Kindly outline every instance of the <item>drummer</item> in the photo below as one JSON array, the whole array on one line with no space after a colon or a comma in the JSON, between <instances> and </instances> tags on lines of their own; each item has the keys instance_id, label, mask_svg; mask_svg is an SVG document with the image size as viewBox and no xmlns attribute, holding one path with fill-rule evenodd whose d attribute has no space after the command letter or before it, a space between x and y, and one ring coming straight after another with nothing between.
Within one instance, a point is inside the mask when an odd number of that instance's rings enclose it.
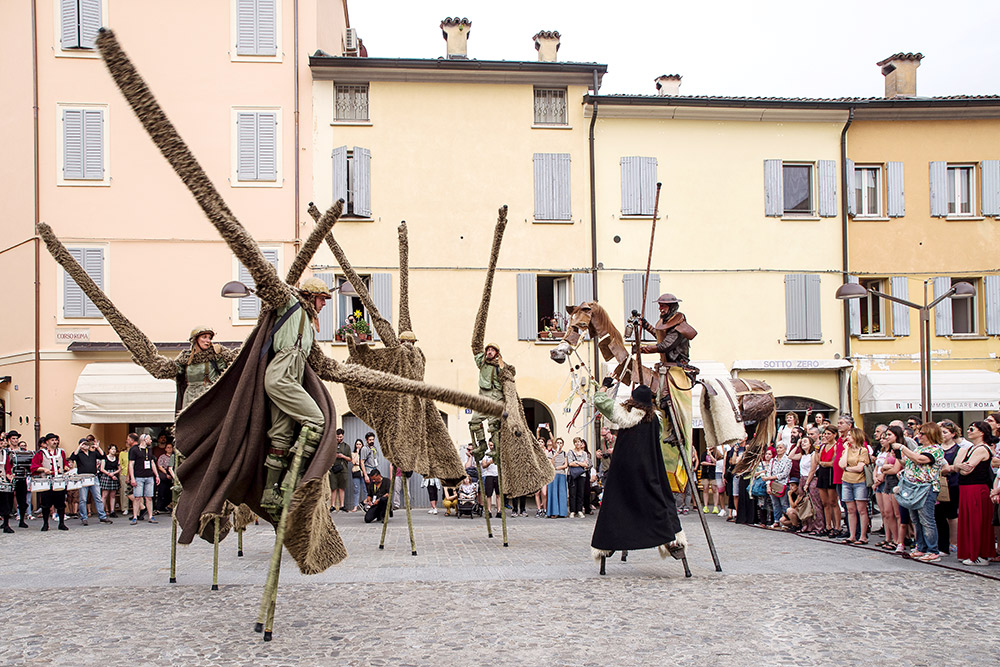
<instances>
[{"instance_id":1,"label":"drummer","mask_svg":"<svg viewBox=\"0 0 1000 667\"><path fill-rule=\"evenodd\" d=\"M9 517L13 508L14 492L14 477L13 452L9 450L7 438L0 441L0 514L2 514L2 533L15 533L9 526Z\"/></svg>"},{"instance_id":2,"label":"drummer","mask_svg":"<svg viewBox=\"0 0 1000 667\"><path fill-rule=\"evenodd\" d=\"M36 452L31 462L30 471L33 477L46 477L50 478L65 474L67 466L65 452L59 447L60 437L53 433L49 433L42 438L43 446L40 450ZM66 492L64 487L60 490L44 490L39 493L43 522L42 531L48 531L51 507L55 506L58 514L58 530L69 530L65 525L65 506Z\"/></svg>"},{"instance_id":3,"label":"drummer","mask_svg":"<svg viewBox=\"0 0 1000 667\"><path fill-rule=\"evenodd\" d=\"M77 474L84 475L92 475L91 480L96 482L96 478L100 459L104 457L104 453L100 446L99 441L92 440L93 436L80 439L77 449L69 458L77 463ZM79 515L82 525L88 526L87 499L92 496L100 522L111 524L112 520L106 514L99 486L95 484L91 486L83 486L79 489L78 508Z\"/></svg>"}]
</instances>

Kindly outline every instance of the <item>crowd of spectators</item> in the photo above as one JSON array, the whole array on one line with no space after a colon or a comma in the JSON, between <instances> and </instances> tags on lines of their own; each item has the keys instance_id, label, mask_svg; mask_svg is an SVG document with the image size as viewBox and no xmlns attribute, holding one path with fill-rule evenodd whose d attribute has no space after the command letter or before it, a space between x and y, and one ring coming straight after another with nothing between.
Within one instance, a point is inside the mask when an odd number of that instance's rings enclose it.
<instances>
[{"instance_id":1,"label":"crowd of spectators","mask_svg":"<svg viewBox=\"0 0 1000 667\"><path fill-rule=\"evenodd\" d=\"M821 415L802 427L795 412L788 412L772 446L765 451L762 461L736 476L746 454L745 440L727 451L707 452L700 467L705 511L718 512L729 521L838 540L849 545L868 545L876 533L874 547L923 562L935 562L950 554L966 565L983 566L997 561L1000 538L1000 484L995 473L1000 466L1000 413L989 414L985 420L972 422L965 431L951 419L921 424L917 417L876 425L870 436L855 426L852 416L841 415L834 426ZM721 480L715 465L721 461ZM716 506L708 507L714 493Z\"/></svg>"}]
</instances>

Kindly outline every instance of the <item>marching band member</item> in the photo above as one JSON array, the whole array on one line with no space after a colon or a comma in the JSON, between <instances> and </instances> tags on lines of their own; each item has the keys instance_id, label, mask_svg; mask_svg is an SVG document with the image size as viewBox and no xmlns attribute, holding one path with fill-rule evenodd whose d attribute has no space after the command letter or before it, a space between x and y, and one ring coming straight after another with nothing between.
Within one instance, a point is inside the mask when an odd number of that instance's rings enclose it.
<instances>
[{"instance_id":1,"label":"marching band member","mask_svg":"<svg viewBox=\"0 0 1000 667\"><path fill-rule=\"evenodd\" d=\"M13 533L14 531L9 526L9 516L13 507L14 493L14 487L13 454L8 448L6 438L0 445L0 490L0 514L2 514L2 533Z\"/></svg>"},{"instance_id":2,"label":"marching band member","mask_svg":"<svg viewBox=\"0 0 1000 667\"><path fill-rule=\"evenodd\" d=\"M67 468L65 452L59 446L59 436L53 433L49 433L44 438L44 448L39 450L33 457L30 468L31 475L35 477L51 477L64 474ZM59 521L58 530L68 530L65 523L66 488L58 491L51 490L43 491L39 494L42 512L43 524L41 531L49 531L49 524L50 510L55 505Z\"/></svg>"}]
</instances>

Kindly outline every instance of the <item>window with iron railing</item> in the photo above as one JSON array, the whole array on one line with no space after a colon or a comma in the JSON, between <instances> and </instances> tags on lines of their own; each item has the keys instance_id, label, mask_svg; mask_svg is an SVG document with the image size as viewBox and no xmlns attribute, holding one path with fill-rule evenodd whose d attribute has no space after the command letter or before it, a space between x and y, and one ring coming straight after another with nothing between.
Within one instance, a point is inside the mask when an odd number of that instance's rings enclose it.
<instances>
[{"instance_id":1,"label":"window with iron railing","mask_svg":"<svg viewBox=\"0 0 1000 667\"><path fill-rule=\"evenodd\" d=\"M366 83L361 85L337 85L335 95L335 121L369 121L369 87Z\"/></svg>"},{"instance_id":2,"label":"window with iron railing","mask_svg":"<svg viewBox=\"0 0 1000 667\"><path fill-rule=\"evenodd\" d=\"M568 123L567 117L566 94L566 89L547 89L535 88L534 93L534 124L539 125L564 125Z\"/></svg>"}]
</instances>

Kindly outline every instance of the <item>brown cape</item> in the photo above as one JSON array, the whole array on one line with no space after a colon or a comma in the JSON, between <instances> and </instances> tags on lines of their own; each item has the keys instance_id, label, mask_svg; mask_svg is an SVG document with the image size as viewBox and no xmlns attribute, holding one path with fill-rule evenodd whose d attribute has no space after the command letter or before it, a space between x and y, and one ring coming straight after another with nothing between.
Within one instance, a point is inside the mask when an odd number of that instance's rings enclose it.
<instances>
[{"instance_id":1,"label":"brown cape","mask_svg":"<svg viewBox=\"0 0 1000 667\"><path fill-rule=\"evenodd\" d=\"M259 505L266 478L264 463L268 450L269 406L263 383L268 357L260 358L260 352L274 321L274 311L266 311L237 358L215 384L181 413L176 421L176 439L186 458L176 471L184 488L175 513L182 530L179 542L188 545L198 533L211 540L211 533L203 530L215 516L226 514L227 501L237 506L244 504L271 523L275 523ZM286 530L285 545L304 574L318 573L346 558L346 549L328 513L329 491L328 471L332 467L337 451L335 438L336 412L330 395L312 368L306 365L304 387L316 402L324 416L326 425L321 442L305 470L293 497Z\"/></svg>"},{"instance_id":2,"label":"brown cape","mask_svg":"<svg viewBox=\"0 0 1000 667\"><path fill-rule=\"evenodd\" d=\"M409 394L376 392L343 385L352 412L378 434L383 453L393 465L407 472L416 472L425 477L437 478L451 482L459 480L465 473L454 444L433 401ZM423 381L425 372L425 356L419 348L408 349L402 345L390 348L376 348L356 344L349 339L350 355L347 361L370 368L399 375L406 378Z\"/></svg>"}]
</instances>

